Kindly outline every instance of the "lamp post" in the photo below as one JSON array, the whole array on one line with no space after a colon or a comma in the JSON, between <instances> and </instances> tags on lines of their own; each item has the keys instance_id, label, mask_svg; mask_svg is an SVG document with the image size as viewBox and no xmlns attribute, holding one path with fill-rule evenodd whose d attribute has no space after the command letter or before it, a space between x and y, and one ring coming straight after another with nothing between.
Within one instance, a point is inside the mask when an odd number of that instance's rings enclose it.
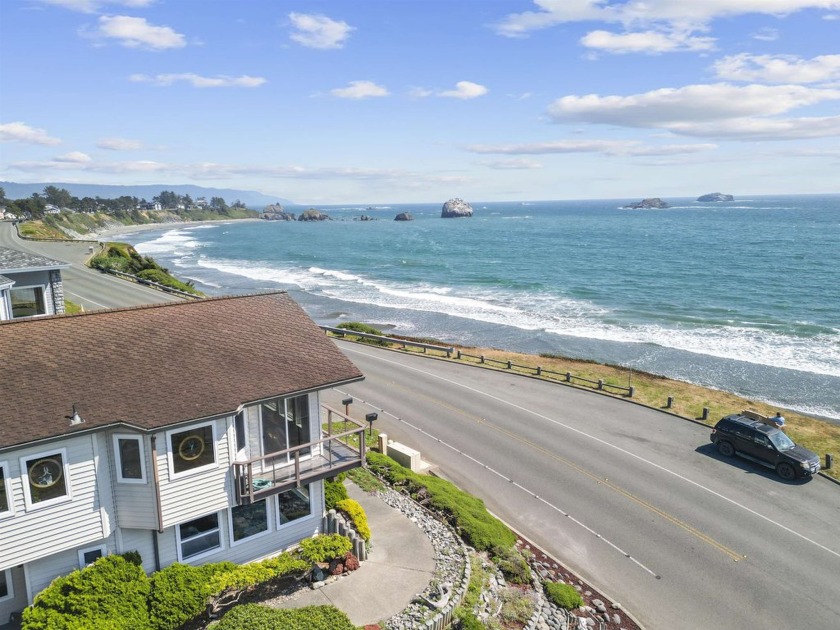
<instances>
[{"instance_id":1,"label":"lamp post","mask_svg":"<svg viewBox=\"0 0 840 630\"><path fill-rule=\"evenodd\" d=\"M366 420L369 424L370 429L369 430L369 434L372 438L372 428L373 422L377 420L378 416L378 414L374 412L366 414L365 418Z\"/></svg>"}]
</instances>

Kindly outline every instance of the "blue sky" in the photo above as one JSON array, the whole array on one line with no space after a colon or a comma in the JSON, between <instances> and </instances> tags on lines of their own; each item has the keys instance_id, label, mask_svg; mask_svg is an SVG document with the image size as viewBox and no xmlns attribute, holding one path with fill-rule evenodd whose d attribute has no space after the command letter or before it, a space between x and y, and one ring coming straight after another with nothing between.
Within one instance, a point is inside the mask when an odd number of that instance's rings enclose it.
<instances>
[{"instance_id":1,"label":"blue sky","mask_svg":"<svg viewBox=\"0 0 840 630\"><path fill-rule=\"evenodd\" d=\"M0 179L19 182L61 181L112 184L183 183L254 190L308 204L441 202L456 196L475 201L695 196L716 190L737 195L840 192L840 0L293 0L3 0L0 8Z\"/></svg>"}]
</instances>

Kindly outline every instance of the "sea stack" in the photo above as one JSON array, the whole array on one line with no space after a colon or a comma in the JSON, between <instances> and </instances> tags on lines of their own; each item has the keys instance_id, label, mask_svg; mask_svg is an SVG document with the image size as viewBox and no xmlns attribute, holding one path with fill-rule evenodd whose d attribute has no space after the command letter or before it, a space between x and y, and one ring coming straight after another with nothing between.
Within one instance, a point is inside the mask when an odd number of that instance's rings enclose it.
<instances>
[{"instance_id":1,"label":"sea stack","mask_svg":"<svg viewBox=\"0 0 840 630\"><path fill-rule=\"evenodd\" d=\"M711 193L699 196L696 201L701 202L729 202L734 201L734 196L730 194L725 194L719 192Z\"/></svg>"},{"instance_id":2,"label":"sea stack","mask_svg":"<svg viewBox=\"0 0 840 630\"><path fill-rule=\"evenodd\" d=\"M397 214L394 219L396 221L412 221L413 217L410 213L406 212L402 212L402 213Z\"/></svg>"},{"instance_id":3,"label":"sea stack","mask_svg":"<svg viewBox=\"0 0 840 630\"><path fill-rule=\"evenodd\" d=\"M473 214L473 209L470 204L459 198L453 198L444 203L442 207L441 218L450 218L471 217Z\"/></svg>"},{"instance_id":4,"label":"sea stack","mask_svg":"<svg viewBox=\"0 0 840 630\"><path fill-rule=\"evenodd\" d=\"M274 221L277 220L294 221L296 217L293 213L289 213L285 212L282 206L279 204L272 204L265 207L263 213L259 214L261 219Z\"/></svg>"}]
</instances>

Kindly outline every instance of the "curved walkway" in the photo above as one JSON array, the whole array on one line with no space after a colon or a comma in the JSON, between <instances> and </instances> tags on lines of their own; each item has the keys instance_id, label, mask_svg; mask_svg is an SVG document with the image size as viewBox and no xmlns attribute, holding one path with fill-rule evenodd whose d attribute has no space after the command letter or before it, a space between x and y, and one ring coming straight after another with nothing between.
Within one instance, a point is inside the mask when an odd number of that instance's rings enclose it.
<instances>
[{"instance_id":1,"label":"curved walkway","mask_svg":"<svg viewBox=\"0 0 840 630\"><path fill-rule=\"evenodd\" d=\"M347 486L350 497L360 503L365 510L372 533L372 547L367 560L363 562L358 570L336 581L314 590L304 588L291 598L276 604L282 608L296 608L313 605L333 605L346 613L354 625L359 626L384 621L404 610L419 593L423 592L434 576L435 567L434 550L428 537L414 521L390 506L377 496L366 493L350 482Z\"/></svg>"}]
</instances>

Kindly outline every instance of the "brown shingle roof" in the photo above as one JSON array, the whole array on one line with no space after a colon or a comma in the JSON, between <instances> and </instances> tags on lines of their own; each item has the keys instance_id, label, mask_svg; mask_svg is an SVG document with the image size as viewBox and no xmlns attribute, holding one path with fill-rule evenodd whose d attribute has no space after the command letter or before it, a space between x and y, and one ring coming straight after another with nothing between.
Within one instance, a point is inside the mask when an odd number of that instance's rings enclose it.
<instances>
[{"instance_id":1,"label":"brown shingle roof","mask_svg":"<svg viewBox=\"0 0 840 630\"><path fill-rule=\"evenodd\" d=\"M0 323L0 448L98 427L122 421L148 430L194 419L233 412L240 404L364 378L359 370L348 360L294 301L283 292L237 297L231 297L4 322ZM67 418L74 403L85 423L71 427Z\"/></svg>"}]
</instances>

